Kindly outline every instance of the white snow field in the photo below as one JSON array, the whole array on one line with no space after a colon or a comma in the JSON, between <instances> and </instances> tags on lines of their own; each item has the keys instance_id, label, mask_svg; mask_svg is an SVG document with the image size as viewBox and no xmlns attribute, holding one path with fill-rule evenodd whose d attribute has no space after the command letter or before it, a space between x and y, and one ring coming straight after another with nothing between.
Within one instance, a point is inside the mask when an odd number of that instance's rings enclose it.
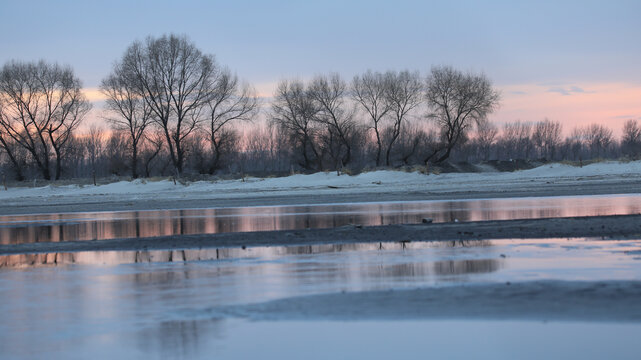
<instances>
[{"instance_id":1,"label":"white snow field","mask_svg":"<svg viewBox=\"0 0 641 360\"><path fill-rule=\"evenodd\" d=\"M471 192L501 193L508 191L518 191L525 192L561 186L570 187L588 185L606 187L605 192L610 192L607 188L611 184L636 186L641 182L641 161L629 162L605 162L579 167L555 163L528 170L509 172L456 173L424 175L418 172L411 173L399 171L384 170L363 173L355 176L343 175L338 176L335 172L324 172L307 175L295 175L277 178L247 178L243 180L200 181L183 184L169 180L153 181L138 180L117 182L105 185L67 185L61 186L51 185L33 188L25 187L10 188L0 192L0 200L6 206L53 202L78 203L93 201L97 198L106 203L113 201L177 200L236 199L281 196L312 196L378 193L405 193L418 192L436 194Z\"/></svg>"}]
</instances>

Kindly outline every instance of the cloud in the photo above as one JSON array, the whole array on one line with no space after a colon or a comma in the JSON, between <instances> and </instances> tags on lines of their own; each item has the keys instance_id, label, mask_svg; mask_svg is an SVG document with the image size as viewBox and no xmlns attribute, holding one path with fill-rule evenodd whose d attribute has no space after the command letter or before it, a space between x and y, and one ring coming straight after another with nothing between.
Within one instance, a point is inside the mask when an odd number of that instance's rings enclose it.
<instances>
[{"instance_id":1,"label":"cloud","mask_svg":"<svg viewBox=\"0 0 641 360\"><path fill-rule=\"evenodd\" d=\"M632 120L641 120L641 116L637 115L619 115L615 116L611 116L610 118L612 119L625 120L631 119Z\"/></svg>"},{"instance_id":2,"label":"cloud","mask_svg":"<svg viewBox=\"0 0 641 360\"><path fill-rule=\"evenodd\" d=\"M589 91L577 86L570 86L566 88L566 87L557 86L555 87L548 88L547 92L560 94L564 96L568 96L574 94L583 94L594 93L594 91Z\"/></svg>"},{"instance_id":3,"label":"cloud","mask_svg":"<svg viewBox=\"0 0 641 360\"><path fill-rule=\"evenodd\" d=\"M571 92L580 93L585 93L587 92L583 89L577 86L571 86L570 89Z\"/></svg>"},{"instance_id":4,"label":"cloud","mask_svg":"<svg viewBox=\"0 0 641 360\"><path fill-rule=\"evenodd\" d=\"M567 90L563 88L559 87L553 87L555 88L550 88L546 91L549 92L554 93L558 93L562 95L566 96L570 95L570 92Z\"/></svg>"},{"instance_id":5,"label":"cloud","mask_svg":"<svg viewBox=\"0 0 641 360\"><path fill-rule=\"evenodd\" d=\"M517 95L526 95L527 93L528 92L517 90L513 91L510 91L510 94Z\"/></svg>"}]
</instances>

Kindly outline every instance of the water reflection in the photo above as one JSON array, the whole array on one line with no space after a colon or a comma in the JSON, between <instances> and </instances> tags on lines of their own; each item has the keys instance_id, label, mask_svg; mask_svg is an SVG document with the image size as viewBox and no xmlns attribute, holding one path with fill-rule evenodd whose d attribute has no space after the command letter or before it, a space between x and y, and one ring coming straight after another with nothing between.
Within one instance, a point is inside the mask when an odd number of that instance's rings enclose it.
<instances>
[{"instance_id":1,"label":"water reflection","mask_svg":"<svg viewBox=\"0 0 641 360\"><path fill-rule=\"evenodd\" d=\"M309 228L329 228L352 224L375 225L420 223L422 218L432 218L435 222L517 219L528 218L586 216L641 213L641 194L620 196L599 196L501 199L460 201L431 201L392 203L370 203L323 205L201 209L121 212L75 213L10 216L0 216L0 243L4 245L37 242L51 242L189 234L209 234L227 232L239 232L285 230Z\"/></svg>"},{"instance_id":2,"label":"water reflection","mask_svg":"<svg viewBox=\"0 0 641 360\"><path fill-rule=\"evenodd\" d=\"M206 320L172 321L163 321L155 327L142 330L136 335L137 346L143 351L148 354L152 353L167 354L166 358L174 358L189 359L201 355L201 349L202 343L207 343L213 340L222 340L224 332L224 326L223 321L214 319Z\"/></svg>"},{"instance_id":3,"label":"water reflection","mask_svg":"<svg viewBox=\"0 0 641 360\"><path fill-rule=\"evenodd\" d=\"M185 262L218 260L258 258L265 260L275 259L284 256L321 254L345 252L426 249L462 247L474 247L491 246L491 240L465 240L463 241L429 242L370 243L332 244L293 246L252 247L246 248L213 248L170 250L103 251L91 251L44 253L4 255L0 256L0 268L49 266L78 264L83 265L115 265L139 263Z\"/></svg>"},{"instance_id":4,"label":"water reflection","mask_svg":"<svg viewBox=\"0 0 641 360\"><path fill-rule=\"evenodd\" d=\"M273 327L265 333L255 333L256 324L239 328L234 321L213 319L210 309L222 306L257 303L308 295L450 286L454 284L511 283L545 279L568 281L637 280L641 277L640 263L627 253L641 250L641 241L602 241L583 239L524 239L491 241L387 243L222 249L210 251L189 250L173 252L111 252L100 254L40 254L37 259L73 260L72 264L98 260L108 263L133 263L119 266L61 266L56 268L0 269L0 287L2 291L0 333L0 348L6 358L65 358L84 357L135 358L212 358L216 349L230 347L230 336L237 335L236 349L267 343L282 347L283 339L296 343ZM305 344L311 348L319 344L314 332ZM181 259L214 257L219 261L181 261ZM324 335L342 329L345 323L341 322ZM372 331L385 333L389 327L376 327ZM272 334L274 338L264 338L266 333ZM353 341L346 333L345 341ZM368 337L359 331L359 338ZM32 346L35 338L39 346Z\"/></svg>"},{"instance_id":5,"label":"water reflection","mask_svg":"<svg viewBox=\"0 0 641 360\"><path fill-rule=\"evenodd\" d=\"M433 267L435 273L442 276L445 275L456 275L478 273L488 273L496 271L500 268L501 262L493 259L473 259L469 260L451 260L435 262Z\"/></svg>"}]
</instances>

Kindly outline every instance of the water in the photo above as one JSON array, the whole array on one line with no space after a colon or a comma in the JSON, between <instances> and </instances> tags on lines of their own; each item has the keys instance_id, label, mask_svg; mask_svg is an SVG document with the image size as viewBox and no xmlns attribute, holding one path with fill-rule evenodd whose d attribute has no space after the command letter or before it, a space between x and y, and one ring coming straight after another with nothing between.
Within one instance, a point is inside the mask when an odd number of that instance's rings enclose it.
<instances>
[{"instance_id":1,"label":"water","mask_svg":"<svg viewBox=\"0 0 641 360\"><path fill-rule=\"evenodd\" d=\"M239 320L223 322L200 322L183 324L159 339L150 333L148 338L134 338L129 340L140 357L163 358L212 358L235 359L270 358L299 359L463 359L560 359L639 359L638 334L640 326L625 324L561 323L466 321L417 321L405 322L383 321L351 322L250 322ZM182 338L190 338L192 342L184 343ZM124 350L122 356L128 356Z\"/></svg>"},{"instance_id":2,"label":"water","mask_svg":"<svg viewBox=\"0 0 641 360\"><path fill-rule=\"evenodd\" d=\"M569 359L596 360L608 359L639 360L638 334L641 327L635 324L568 323L465 321L416 321L406 322L384 321L350 322L252 322L244 320L200 321L166 323L161 327L144 331L133 331L122 329L107 336L89 333L81 341L61 335L55 344L49 344L44 353L23 352L15 353L13 345L5 355L25 359L50 358L62 355L66 359L315 359L453 359L482 359L565 360ZM34 349L33 340L19 345Z\"/></svg>"},{"instance_id":3,"label":"water","mask_svg":"<svg viewBox=\"0 0 641 360\"><path fill-rule=\"evenodd\" d=\"M527 239L435 242L345 244L282 247L220 248L167 251L122 251L31 254L0 256L0 358L62 358L77 359L150 358L154 359L197 358L243 359L248 358L426 358L567 359L638 358L641 322L620 313L607 321L590 316L547 322L538 317L501 318L500 314L480 311L480 316L469 318L450 313L443 318L413 316L378 318L375 305L365 305L372 294L391 291L401 294L397 309L412 309L418 302L408 294L423 290L433 293L477 286L518 286L558 280L565 285L619 281L637 283L641 276L641 240L559 239ZM0 218L0 243L102 239L122 237L328 227L353 223L367 225L420 222L426 216L437 221L506 219L641 213L641 195L602 196L299 206L8 216ZM342 314L332 320L310 316L341 306L341 294L364 294L355 303L364 315ZM260 306L293 300L304 299L301 307L276 308L266 317ZM606 318L619 307L602 306ZM464 304L475 311L476 296ZM510 309L511 301L506 297L503 309ZM576 298L568 301L580 310ZM326 296L335 296L331 302L323 302Z\"/></svg>"},{"instance_id":4,"label":"water","mask_svg":"<svg viewBox=\"0 0 641 360\"><path fill-rule=\"evenodd\" d=\"M435 222L489 220L629 214L641 214L641 195L609 195L601 196L557 197L451 201L433 201L370 203L294 206L254 207L120 212L71 213L7 216L0 217L0 243L5 245L35 242L50 242L106 239L132 237L146 237L182 234L208 234L226 232L243 232L337 227L349 224L375 225L420 223L422 218L432 218Z\"/></svg>"},{"instance_id":5,"label":"water","mask_svg":"<svg viewBox=\"0 0 641 360\"><path fill-rule=\"evenodd\" d=\"M218 307L252 304L301 296L352 292L442 288L510 282L515 284L541 280L588 281L638 280L641 276L641 240L620 241L591 239L526 239L459 242L436 242L397 244L367 244L296 247L273 247L238 249L217 260L127 263L113 262L120 265L70 265L0 270L0 313L4 315L0 327L0 347L7 358L112 358L116 357L175 358L253 358L257 357L354 358L423 358L427 355L451 358L475 357L514 358L638 358L639 348L636 336L641 329L640 323L550 322L520 320L498 321L491 319L422 319L407 321L373 319L365 320L254 321L211 314Z\"/></svg>"}]
</instances>

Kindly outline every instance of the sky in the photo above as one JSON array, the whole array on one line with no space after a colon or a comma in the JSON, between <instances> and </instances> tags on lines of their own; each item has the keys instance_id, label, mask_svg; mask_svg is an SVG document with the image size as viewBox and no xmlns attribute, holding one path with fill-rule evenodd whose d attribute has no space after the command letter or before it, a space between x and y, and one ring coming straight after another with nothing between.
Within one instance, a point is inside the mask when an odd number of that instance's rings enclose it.
<instances>
[{"instance_id":1,"label":"sky","mask_svg":"<svg viewBox=\"0 0 641 360\"><path fill-rule=\"evenodd\" d=\"M573 127L597 123L609 126L617 132L626 119L641 119L641 1L515 1L388 1L194 1L137 1L133 0L91 1L0 0L0 65L14 59L28 61L42 59L72 66L98 111L101 106L98 85L132 41L169 33L186 35L204 52L214 54L219 62L253 85L261 96L270 97L278 81L287 78L307 79L322 73L337 72L348 79L369 69L377 71L410 69L427 74L433 65L450 65L464 71L484 72L502 94L501 107L489 118L498 124L514 121L538 121L547 118L561 122L568 133Z\"/></svg>"}]
</instances>

